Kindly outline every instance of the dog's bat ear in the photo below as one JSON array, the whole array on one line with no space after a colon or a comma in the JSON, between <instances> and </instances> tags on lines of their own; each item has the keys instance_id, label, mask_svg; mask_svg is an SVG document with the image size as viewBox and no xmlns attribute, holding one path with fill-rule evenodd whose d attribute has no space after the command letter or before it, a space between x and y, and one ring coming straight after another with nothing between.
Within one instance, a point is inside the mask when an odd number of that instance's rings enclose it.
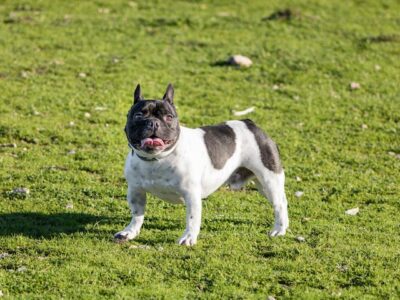
<instances>
[{"instance_id":1,"label":"dog's bat ear","mask_svg":"<svg viewBox=\"0 0 400 300\"><path fill-rule=\"evenodd\" d=\"M140 101L144 99L143 98L141 94L141 89L140 84L138 84L134 92L134 104L135 104Z\"/></svg>"},{"instance_id":2,"label":"dog's bat ear","mask_svg":"<svg viewBox=\"0 0 400 300\"><path fill-rule=\"evenodd\" d=\"M173 105L174 89L171 83L168 86L166 91L163 97L163 101L166 101Z\"/></svg>"}]
</instances>

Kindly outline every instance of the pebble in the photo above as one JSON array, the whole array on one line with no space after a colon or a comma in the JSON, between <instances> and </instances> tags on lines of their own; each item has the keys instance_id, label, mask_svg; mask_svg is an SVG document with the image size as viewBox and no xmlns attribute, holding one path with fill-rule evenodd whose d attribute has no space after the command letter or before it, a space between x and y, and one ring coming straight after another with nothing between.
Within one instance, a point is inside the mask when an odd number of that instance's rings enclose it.
<instances>
[{"instance_id":1,"label":"pebble","mask_svg":"<svg viewBox=\"0 0 400 300\"><path fill-rule=\"evenodd\" d=\"M110 9L108 8L99 8L98 11L99 13L104 14L109 14L110 13Z\"/></svg>"},{"instance_id":2,"label":"pebble","mask_svg":"<svg viewBox=\"0 0 400 300\"><path fill-rule=\"evenodd\" d=\"M7 143L3 144L0 144L0 147L3 148L9 147L12 148L16 148L17 146L17 144L13 143Z\"/></svg>"},{"instance_id":3,"label":"pebble","mask_svg":"<svg viewBox=\"0 0 400 300\"><path fill-rule=\"evenodd\" d=\"M304 192L302 191L296 191L295 194L295 196L299 198L303 196Z\"/></svg>"},{"instance_id":4,"label":"pebble","mask_svg":"<svg viewBox=\"0 0 400 300\"><path fill-rule=\"evenodd\" d=\"M22 266L18 268L17 271L18 272L26 272L27 271L27 267L23 266Z\"/></svg>"},{"instance_id":5,"label":"pebble","mask_svg":"<svg viewBox=\"0 0 400 300\"><path fill-rule=\"evenodd\" d=\"M132 245L128 247L130 248L128 249L146 249L146 250L151 248L150 246L144 245Z\"/></svg>"},{"instance_id":6,"label":"pebble","mask_svg":"<svg viewBox=\"0 0 400 300\"><path fill-rule=\"evenodd\" d=\"M359 83L355 82L351 82L350 85L350 89L355 90L356 89L360 89L360 87L361 87Z\"/></svg>"},{"instance_id":7,"label":"pebble","mask_svg":"<svg viewBox=\"0 0 400 300\"><path fill-rule=\"evenodd\" d=\"M359 212L359 208L357 207L355 208L353 208L345 211L345 214L348 215L357 215Z\"/></svg>"},{"instance_id":8,"label":"pebble","mask_svg":"<svg viewBox=\"0 0 400 300\"><path fill-rule=\"evenodd\" d=\"M29 72L25 71L23 71L19 74L21 74L21 77L26 78L28 78L30 76Z\"/></svg>"},{"instance_id":9,"label":"pebble","mask_svg":"<svg viewBox=\"0 0 400 300\"><path fill-rule=\"evenodd\" d=\"M305 242L305 238L302 236L297 236L296 239L298 242Z\"/></svg>"},{"instance_id":10,"label":"pebble","mask_svg":"<svg viewBox=\"0 0 400 300\"><path fill-rule=\"evenodd\" d=\"M234 55L230 57L227 62L229 63L227 64L243 67L249 67L252 65L252 61L247 57L242 55Z\"/></svg>"},{"instance_id":11,"label":"pebble","mask_svg":"<svg viewBox=\"0 0 400 300\"><path fill-rule=\"evenodd\" d=\"M12 190L12 194L16 195L25 196L29 195L30 191L28 188L23 187L20 187L16 188Z\"/></svg>"}]
</instances>

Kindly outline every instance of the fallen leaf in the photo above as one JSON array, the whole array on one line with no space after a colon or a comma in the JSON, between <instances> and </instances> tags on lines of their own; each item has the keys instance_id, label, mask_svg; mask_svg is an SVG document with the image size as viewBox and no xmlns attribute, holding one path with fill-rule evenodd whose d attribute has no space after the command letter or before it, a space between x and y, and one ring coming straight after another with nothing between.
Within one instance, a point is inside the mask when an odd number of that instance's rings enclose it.
<instances>
[{"instance_id":1,"label":"fallen leaf","mask_svg":"<svg viewBox=\"0 0 400 300\"><path fill-rule=\"evenodd\" d=\"M241 111L233 111L233 114L236 116L242 116L250 113L254 111L255 109L255 107L250 107L246 109Z\"/></svg>"},{"instance_id":2,"label":"fallen leaf","mask_svg":"<svg viewBox=\"0 0 400 300\"><path fill-rule=\"evenodd\" d=\"M107 110L107 107L104 107L99 106L95 107L95 110L98 111L103 111Z\"/></svg>"}]
</instances>

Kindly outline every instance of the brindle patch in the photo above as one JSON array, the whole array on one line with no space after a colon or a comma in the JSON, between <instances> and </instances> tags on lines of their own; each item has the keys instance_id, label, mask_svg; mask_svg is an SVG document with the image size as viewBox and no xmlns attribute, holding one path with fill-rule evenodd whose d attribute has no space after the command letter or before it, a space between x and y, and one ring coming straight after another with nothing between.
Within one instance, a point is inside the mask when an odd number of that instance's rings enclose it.
<instances>
[{"instance_id":1,"label":"brindle patch","mask_svg":"<svg viewBox=\"0 0 400 300\"><path fill-rule=\"evenodd\" d=\"M279 156L279 151L277 146L272 139L271 139L258 127L257 127L255 123L249 119L245 119L247 120L242 120L246 125L249 130L253 133L256 141L258 145L260 151L261 159L265 167L272 171L276 173L280 173L282 171L282 167Z\"/></svg>"},{"instance_id":2,"label":"brindle patch","mask_svg":"<svg viewBox=\"0 0 400 300\"><path fill-rule=\"evenodd\" d=\"M228 159L232 156L235 151L236 147L236 138L235 133L231 127L225 124L220 124L218 125L201 127L201 129L205 131L204 138L205 144L207 148L208 153L214 168L218 169L222 169Z\"/></svg>"}]
</instances>

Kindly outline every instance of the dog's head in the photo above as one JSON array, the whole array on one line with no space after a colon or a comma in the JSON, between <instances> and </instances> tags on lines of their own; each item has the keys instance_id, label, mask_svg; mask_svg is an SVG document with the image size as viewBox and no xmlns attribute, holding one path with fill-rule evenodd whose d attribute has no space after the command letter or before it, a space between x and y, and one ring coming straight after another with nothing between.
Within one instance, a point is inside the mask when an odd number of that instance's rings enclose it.
<instances>
[{"instance_id":1,"label":"dog's head","mask_svg":"<svg viewBox=\"0 0 400 300\"><path fill-rule=\"evenodd\" d=\"M140 152L152 155L156 155L167 151L173 148L177 141L179 136L180 130L178 118L173 101L174 91L173 86L169 84L162 100L146 100L142 97L140 85L137 85L134 94L134 102L127 116L127 122L125 128L126 135L129 143L133 148Z\"/></svg>"}]
</instances>

